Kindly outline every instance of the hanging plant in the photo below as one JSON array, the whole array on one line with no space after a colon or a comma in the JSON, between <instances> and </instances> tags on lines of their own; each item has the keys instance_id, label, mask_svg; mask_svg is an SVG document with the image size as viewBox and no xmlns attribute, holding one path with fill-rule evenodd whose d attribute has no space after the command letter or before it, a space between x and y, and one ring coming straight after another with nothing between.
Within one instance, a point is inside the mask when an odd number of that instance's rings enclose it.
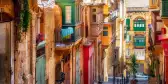
<instances>
[{"instance_id":1,"label":"hanging plant","mask_svg":"<svg viewBox=\"0 0 168 84\"><path fill-rule=\"evenodd\" d=\"M21 32L27 32L28 29L31 16L29 9L29 5L28 0L23 0L20 5L21 5L20 18L20 25L19 23L20 27Z\"/></svg>"}]
</instances>

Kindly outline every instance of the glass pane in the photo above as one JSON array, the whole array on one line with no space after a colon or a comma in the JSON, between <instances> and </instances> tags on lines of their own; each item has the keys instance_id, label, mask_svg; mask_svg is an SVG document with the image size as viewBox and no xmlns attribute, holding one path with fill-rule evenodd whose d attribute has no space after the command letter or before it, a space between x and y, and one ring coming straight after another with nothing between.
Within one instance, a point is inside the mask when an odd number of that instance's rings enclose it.
<instances>
[{"instance_id":1,"label":"glass pane","mask_svg":"<svg viewBox=\"0 0 168 84\"><path fill-rule=\"evenodd\" d=\"M67 23L71 23L71 6L66 6L65 8L66 14L66 18L65 16L66 22Z\"/></svg>"},{"instance_id":2,"label":"glass pane","mask_svg":"<svg viewBox=\"0 0 168 84\"><path fill-rule=\"evenodd\" d=\"M96 22L96 14L93 14L93 22Z\"/></svg>"},{"instance_id":3,"label":"glass pane","mask_svg":"<svg viewBox=\"0 0 168 84\"><path fill-rule=\"evenodd\" d=\"M108 31L103 31L103 36L108 36Z\"/></svg>"},{"instance_id":4,"label":"glass pane","mask_svg":"<svg viewBox=\"0 0 168 84\"><path fill-rule=\"evenodd\" d=\"M103 30L108 30L108 27L104 27Z\"/></svg>"},{"instance_id":5,"label":"glass pane","mask_svg":"<svg viewBox=\"0 0 168 84\"><path fill-rule=\"evenodd\" d=\"M136 24L134 24L134 27L136 27Z\"/></svg>"},{"instance_id":6,"label":"glass pane","mask_svg":"<svg viewBox=\"0 0 168 84\"><path fill-rule=\"evenodd\" d=\"M163 23L161 22L157 22L156 24L157 26L156 31L161 31L161 28L164 27Z\"/></svg>"},{"instance_id":7,"label":"glass pane","mask_svg":"<svg viewBox=\"0 0 168 84\"><path fill-rule=\"evenodd\" d=\"M137 27L139 27L139 24L137 24Z\"/></svg>"},{"instance_id":8,"label":"glass pane","mask_svg":"<svg viewBox=\"0 0 168 84\"><path fill-rule=\"evenodd\" d=\"M96 8L94 8L93 10L92 8L92 12L96 12Z\"/></svg>"}]
</instances>

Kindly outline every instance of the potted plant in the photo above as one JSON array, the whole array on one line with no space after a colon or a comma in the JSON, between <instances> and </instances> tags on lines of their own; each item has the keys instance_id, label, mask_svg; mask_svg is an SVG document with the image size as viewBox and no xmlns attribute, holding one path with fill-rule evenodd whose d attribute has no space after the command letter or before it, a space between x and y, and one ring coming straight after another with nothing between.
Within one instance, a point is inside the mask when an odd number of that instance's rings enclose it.
<instances>
[{"instance_id":1,"label":"potted plant","mask_svg":"<svg viewBox=\"0 0 168 84\"><path fill-rule=\"evenodd\" d=\"M131 80L131 84L136 84L137 83L136 76L138 65L136 61L136 59L137 59L135 55L133 55L135 54L131 55L131 59L130 68L130 72L133 76L133 79Z\"/></svg>"}]
</instances>

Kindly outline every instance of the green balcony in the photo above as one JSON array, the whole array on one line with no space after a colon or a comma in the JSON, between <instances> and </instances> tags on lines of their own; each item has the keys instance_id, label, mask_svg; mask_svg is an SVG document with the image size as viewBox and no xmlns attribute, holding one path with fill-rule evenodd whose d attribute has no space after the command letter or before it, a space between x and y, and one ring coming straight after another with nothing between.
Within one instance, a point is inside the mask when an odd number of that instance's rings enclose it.
<instances>
[{"instance_id":1,"label":"green balcony","mask_svg":"<svg viewBox=\"0 0 168 84\"><path fill-rule=\"evenodd\" d=\"M142 36L135 36L134 39L134 46L137 47L145 47L146 45L146 38Z\"/></svg>"},{"instance_id":2,"label":"green balcony","mask_svg":"<svg viewBox=\"0 0 168 84\"><path fill-rule=\"evenodd\" d=\"M167 18L168 18L168 0L162 0L162 11L161 9L162 13L161 15L164 19L164 17Z\"/></svg>"},{"instance_id":3,"label":"green balcony","mask_svg":"<svg viewBox=\"0 0 168 84\"><path fill-rule=\"evenodd\" d=\"M134 26L133 24L134 30L135 31L146 31L146 26L145 22L147 21L139 19L135 21L134 22Z\"/></svg>"}]
</instances>

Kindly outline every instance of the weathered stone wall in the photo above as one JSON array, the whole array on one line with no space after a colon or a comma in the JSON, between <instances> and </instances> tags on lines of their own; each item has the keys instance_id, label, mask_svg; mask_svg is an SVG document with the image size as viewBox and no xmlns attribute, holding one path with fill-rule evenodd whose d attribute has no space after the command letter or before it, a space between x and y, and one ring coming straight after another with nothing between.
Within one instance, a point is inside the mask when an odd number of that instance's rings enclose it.
<instances>
[{"instance_id":1,"label":"weathered stone wall","mask_svg":"<svg viewBox=\"0 0 168 84\"><path fill-rule=\"evenodd\" d=\"M48 8L44 9L44 29L45 33L46 49L46 79L48 79L48 84L55 84L55 59L54 55L55 49L54 34L55 24L54 12L52 8Z\"/></svg>"},{"instance_id":2,"label":"weathered stone wall","mask_svg":"<svg viewBox=\"0 0 168 84\"><path fill-rule=\"evenodd\" d=\"M31 10L32 15L32 19L31 19L29 28L27 32L26 33L22 33L21 36L21 41L16 44L17 45L18 45L15 50L15 84L35 84L35 71L36 55L36 40L35 27L36 29L35 24L37 24L35 20L36 20L36 13L32 11Z\"/></svg>"}]
</instances>

